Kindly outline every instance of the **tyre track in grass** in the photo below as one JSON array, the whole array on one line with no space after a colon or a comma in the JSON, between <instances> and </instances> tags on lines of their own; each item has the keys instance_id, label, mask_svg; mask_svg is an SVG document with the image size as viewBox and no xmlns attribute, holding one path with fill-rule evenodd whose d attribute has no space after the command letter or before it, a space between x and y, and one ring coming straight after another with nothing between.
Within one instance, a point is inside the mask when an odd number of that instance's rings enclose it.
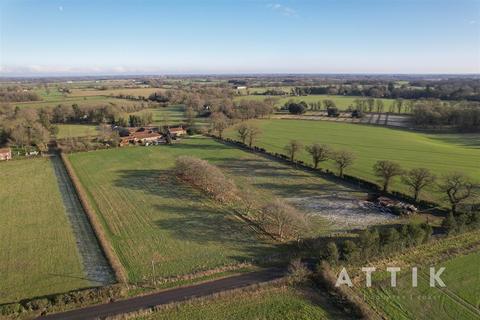
<instances>
[{"instance_id":1,"label":"tyre track in grass","mask_svg":"<svg viewBox=\"0 0 480 320\"><path fill-rule=\"evenodd\" d=\"M115 283L115 276L111 267L105 257L91 225L77 195L71 180L67 173L63 163L58 155L55 154L50 157L52 164L67 217L71 225L81 259L86 278L91 281L93 285L106 285Z\"/></svg>"}]
</instances>

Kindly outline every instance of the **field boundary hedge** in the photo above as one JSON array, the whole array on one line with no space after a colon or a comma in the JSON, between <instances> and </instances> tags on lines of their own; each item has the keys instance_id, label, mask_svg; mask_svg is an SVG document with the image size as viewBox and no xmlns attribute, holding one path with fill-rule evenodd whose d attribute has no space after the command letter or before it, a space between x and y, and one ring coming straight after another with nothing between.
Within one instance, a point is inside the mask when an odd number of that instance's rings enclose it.
<instances>
[{"instance_id":1,"label":"field boundary hedge","mask_svg":"<svg viewBox=\"0 0 480 320\"><path fill-rule=\"evenodd\" d=\"M106 236L102 225L95 213L89 202L88 197L80 181L76 175L70 162L66 155L64 153L60 152L61 159L71 180L84 210L98 240L101 248L114 272L116 280L121 283L126 283L127 279L125 271Z\"/></svg>"},{"instance_id":2,"label":"field boundary hedge","mask_svg":"<svg viewBox=\"0 0 480 320\"><path fill-rule=\"evenodd\" d=\"M340 177L330 170L320 168L316 169L312 166L302 161L291 161L288 156L283 154L270 152L263 148L257 147L255 146L251 147L239 141L228 138L222 138L212 135L206 135L209 137L228 145L243 149L253 153L261 154L275 161L281 162L285 164L290 165L321 176L328 179L337 181L346 182L379 194L383 194L401 201L410 203L414 203L424 209L435 209L445 214L449 213L439 204L434 202L422 200L415 202L413 198L410 196L401 192L396 191L384 192L378 184L353 176L345 174L341 177Z\"/></svg>"}]
</instances>

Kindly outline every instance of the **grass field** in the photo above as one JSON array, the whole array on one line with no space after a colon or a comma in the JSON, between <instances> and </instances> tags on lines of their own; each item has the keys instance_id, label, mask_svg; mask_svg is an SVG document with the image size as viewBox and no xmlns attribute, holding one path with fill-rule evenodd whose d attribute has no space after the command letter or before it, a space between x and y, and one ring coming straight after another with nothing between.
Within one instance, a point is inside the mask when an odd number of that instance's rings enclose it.
<instances>
[{"instance_id":1,"label":"grass field","mask_svg":"<svg viewBox=\"0 0 480 320\"><path fill-rule=\"evenodd\" d=\"M73 89L70 95L72 97L95 96L116 96L121 94L126 95L147 97L151 94L157 92L162 92L163 90L159 88L121 88L117 89L98 90L92 89Z\"/></svg>"},{"instance_id":2,"label":"grass field","mask_svg":"<svg viewBox=\"0 0 480 320\"><path fill-rule=\"evenodd\" d=\"M446 284L446 288L430 288L429 283L428 267L419 268L418 288L411 288L411 272L405 272L398 280L398 287L392 288L389 284L389 278L375 285L371 289L362 289L366 299L371 305L387 314L392 319L480 319L480 313L480 252L469 254L452 258L441 263L436 263L437 268L441 266L446 268L441 277Z\"/></svg>"},{"instance_id":3,"label":"grass field","mask_svg":"<svg viewBox=\"0 0 480 320\"><path fill-rule=\"evenodd\" d=\"M318 298L313 292L306 292L303 290L283 287L279 288L275 287L271 288L261 289L255 292L246 292L234 294L209 301L197 301L189 302L157 312L148 316L135 318L138 320L159 320L163 319L194 320L225 320L256 319L271 320L282 319L289 320L314 319L318 320L325 319L340 319L346 316L331 308L325 308L323 304L319 304Z\"/></svg>"},{"instance_id":4,"label":"grass field","mask_svg":"<svg viewBox=\"0 0 480 320\"><path fill-rule=\"evenodd\" d=\"M235 97L236 101L239 101L243 99L262 100L268 97L279 98L276 104L277 107L283 106L287 101L292 100L298 102L303 101L307 103L317 102L322 101L328 99L334 101L339 110L346 110L350 105L354 106L354 100L362 97L350 96L328 95L319 95L297 96L298 97L292 96L281 97L275 96L253 95L249 95L247 96L241 96ZM385 103L384 112L388 111L391 104L394 100L390 99L380 99Z\"/></svg>"},{"instance_id":5,"label":"grass field","mask_svg":"<svg viewBox=\"0 0 480 320\"><path fill-rule=\"evenodd\" d=\"M428 168L439 175L456 170L463 171L476 180L480 180L480 135L476 134L466 135L457 134L441 135L431 135L371 126L335 123L323 121L283 120L255 120L251 122L261 127L262 133L256 145L274 152L285 153L283 148L290 140L295 139L301 140L305 145L317 142L329 145L335 149L344 149L352 151L357 157L352 167L347 169L346 173L372 181L377 181L372 172L372 165L379 160L391 160L399 162L404 168L423 167ZM299 153L299 159L306 161L310 164L311 160L306 150ZM227 129L226 136L237 139L235 127ZM393 185L394 189L407 192L403 185L396 180ZM336 170L332 162L328 161L323 166L331 170ZM428 198L427 193L423 194Z\"/></svg>"},{"instance_id":6,"label":"grass field","mask_svg":"<svg viewBox=\"0 0 480 320\"><path fill-rule=\"evenodd\" d=\"M51 163L48 158L12 161L0 163L0 217L1 221L0 228L0 304L6 303L48 294L59 293L79 288L93 286L85 277L72 231L67 219Z\"/></svg>"},{"instance_id":7,"label":"grass field","mask_svg":"<svg viewBox=\"0 0 480 320\"><path fill-rule=\"evenodd\" d=\"M147 147L136 147L71 154L70 159L82 183L86 187L92 202L104 225L122 264L126 267L130 280L135 281L152 276L151 265L152 256L160 255L156 276L165 277L186 274L265 256L270 249L269 243L257 236L245 223L238 220L226 209L217 205L194 190L178 182L173 176L171 171L175 158L181 155L193 155L207 160L221 167L233 178L241 190L247 187L253 188L263 202L276 197L301 199L306 203L309 199L338 193L345 194L353 198L365 196L364 192L337 185L305 172L299 171L241 150L223 145L208 138L196 137L171 146ZM328 224L323 218L313 218L312 233L325 233L341 226Z\"/></svg>"},{"instance_id":8,"label":"grass field","mask_svg":"<svg viewBox=\"0 0 480 320\"><path fill-rule=\"evenodd\" d=\"M154 121L153 124L160 126L166 124L172 125L185 124L186 122L184 111L184 105L171 105L173 106L161 107L153 109L145 109L141 111L132 114L137 114L137 115L148 112L152 113ZM196 117L195 120L195 125L199 126L208 125L208 118L200 118Z\"/></svg>"},{"instance_id":9,"label":"grass field","mask_svg":"<svg viewBox=\"0 0 480 320\"><path fill-rule=\"evenodd\" d=\"M69 138L89 136L97 135L99 133L98 131L98 127L94 125L85 125L63 124L59 124L61 125L57 125L59 129L59 133L55 136L60 139Z\"/></svg>"},{"instance_id":10,"label":"grass field","mask_svg":"<svg viewBox=\"0 0 480 320\"><path fill-rule=\"evenodd\" d=\"M107 105L111 104L114 105L118 105L129 106L139 104L139 102L130 100L113 98L114 97L98 96L93 96L75 97L53 94L52 96L40 101L22 102L13 103L14 107L25 108L33 108L50 107L54 107L60 104L69 105L76 104L84 106L92 106Z\"/></svg>"}]
</instances>

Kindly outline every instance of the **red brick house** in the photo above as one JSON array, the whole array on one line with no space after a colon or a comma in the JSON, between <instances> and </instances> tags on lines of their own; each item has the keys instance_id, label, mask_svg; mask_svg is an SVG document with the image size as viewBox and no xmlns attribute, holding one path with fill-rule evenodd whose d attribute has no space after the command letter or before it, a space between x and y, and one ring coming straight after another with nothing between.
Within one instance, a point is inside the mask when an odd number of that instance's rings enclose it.
<instances>
[{"instance_id":1,"label":"red brick house","mask_svg":"<svg viewBox=\"0 0 480 320\"><path fill-rule=\"evenodd\" d=\"M0 148L0 160L11 160L12 158L12 153L10 148Z\"/></svg>"}]
</instances>

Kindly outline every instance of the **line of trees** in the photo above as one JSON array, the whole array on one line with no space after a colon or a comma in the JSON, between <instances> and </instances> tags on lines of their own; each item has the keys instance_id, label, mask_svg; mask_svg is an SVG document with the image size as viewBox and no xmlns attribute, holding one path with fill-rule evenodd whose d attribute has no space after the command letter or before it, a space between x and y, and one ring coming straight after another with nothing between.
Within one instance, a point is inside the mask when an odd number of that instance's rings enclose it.
<instances>
[{"instance_id":1,"label":"line of trees","mask_svg":"<svg viewBox=\"0 0 480 320\"><path fill-rule=\"evenodd\" d=\"M423 99L461 100L480 101L480 81L477 79L467 79L460 81L452 80L448 80L432 82L424 81L414 82L409 85L405 84L400 86L392 82L387 82L383 84L364 85L348 84L331 85L312 87L313 86L296 87L292 89L291 94L297 96L303 95L318 94L340 95L359 96L378 98L384 98Z\"/></svg>"},{"instance_id":2,"label":"line of trees","mask_svg":"<svg viewBox=\"0 0 480 320\"><path fill-rule=\"evenodd\" d=\"M245 189L240 192L234 182L230 179L217 167L204 160L188 156L183 156L176 159L175 174L179 179L200 190L223 205L227 205L244 219L248 221L258 229L281 241L294 240L298 241L301 237L305 236L309 228L309 224L308 217L281 199L276 199L266 202L259 201L258 193L250 189Z\"/></svg>"},{"instance_id":3,"label":"line of trees","mask_svg":"<svg viewBox=\"0 0 480 320\"><path fill-rule=\"evenodd\" d=\"M459 131L466 132L473 132L480 131L480 103L474 102L462 102L454 104L447 103L436 100L430 101L419 101L414 106L412 116L413 123L417 126L422 127L439 127L450 126L455 128Z\"/></svg>"},{"instance_id":4,"label":"line of trees","mask_svg":"<svg viewBox=\"0 0 480 320\"><path fill-rule=\"evenodd\" d=\"M401 181L405 184L412 194L412 199L417 202L423 190L428 187L434 187L445 195L445 199L450 203L450 210L455 216L458 212L458 208L467 202L467 200L474 199L477 195L479 186L472 182L471 178L460 172L453 172L443 175L436 184L437 178L428 168L413 168L409 170L405 170L396 162L388 160L379 160L372 167L373 173L379 180L383 192L389 192L390 185L397 177L401 177ZM343 177L345 169L353 165L356 158L354 154L347 150L333 150L327 145L316 143L304 147L311 157L314 169L318 169L319 164L329 160L333 161L338 170L338 176ZM300 140L291 140L284 148L289 160L295 162L299 152L301 152L303 145Z\"/></svg>"},{"instance_id":5,"label":"line of trees","mask_svg":"<svg viewBox=\"0 0 480 320\"><path fill-rule=\"evenodd\" d=\"M320 254L321 258L325 260L332 265L336 265L342 262L346 263L359 264L363 263L380 256L389 255L405 248L414 247L427 242L431 239L433 231L432 227L426 223L419 224L409 223L399 227L393 226L380 229L374 228L363 230L355 241L349 239L342 242L338 245L333 241L328 243Z\"/></svg>"},{"instance_id":6,"label":"line of trees","mask_svg":"<svg viewBox=\"0 0 480 320\"><path fill-rule=\"evenodd\" d=\"M22 88L18 87L3 87L5 88L0 88L0 102L21 102L36 101L40 101L41 97L35 92L30 90L23 90Z\"/></svg>"}]
</instances>

